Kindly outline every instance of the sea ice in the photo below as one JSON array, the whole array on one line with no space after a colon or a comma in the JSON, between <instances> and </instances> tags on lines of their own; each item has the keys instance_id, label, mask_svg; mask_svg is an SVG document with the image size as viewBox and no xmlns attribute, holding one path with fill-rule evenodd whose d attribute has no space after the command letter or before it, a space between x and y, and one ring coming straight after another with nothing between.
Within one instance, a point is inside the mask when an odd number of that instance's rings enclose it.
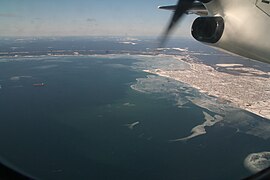
<instances>
[{"instance_id":1,"label":"sea ice","mask_svg":"<svg viewBox=\"0 0 270 180\"><path fill-rule=\"evenodd\" d=\"M257 153L254 153L250 154L245 158L244 163L245 167L249 170L254 173L258 172L268 167L270 167L270 152L261 152Z\"/></svg>"},{"instance_id":2,"label":"sea ice","mask_svg":"<svg viewBox=\"0 0 270 180\"><path fill-rule=\"evenodd\" d=\"M125 127L126 125L129 129L133 130L134 127L139 124L139 121L136 121L136 122L129 124L125 124Z\"/></svg>"},{"instance_id":3,"label":"sea ice","mask_svg":"<svg viewBox=\"0 0 270 180\"><path fill-rule=\"evenodd\" d=\"M222 120L223 118L222 116L216 115L214 117L209 114L205 112L203 112L206 121L202 124L194 127L191 131L192 134L189 136L182 138L171 140L169 141L173 142L180 141L185 141L190 139L201 135L206 134L206 133L205 127L210 127L214 125L218 122Z\"/></svg>"},{"instance_id":4,"label":"sea ice","mask_svg":"<svg viewBox=\"0 0 270 180\"><path fill-rule=\"evenodd\" d=\"M14 76L9 78L11 79L9 80L16 81L17 81L21 79L22 78L32 78L32 76Z\"/></svg>"}]
</instances>

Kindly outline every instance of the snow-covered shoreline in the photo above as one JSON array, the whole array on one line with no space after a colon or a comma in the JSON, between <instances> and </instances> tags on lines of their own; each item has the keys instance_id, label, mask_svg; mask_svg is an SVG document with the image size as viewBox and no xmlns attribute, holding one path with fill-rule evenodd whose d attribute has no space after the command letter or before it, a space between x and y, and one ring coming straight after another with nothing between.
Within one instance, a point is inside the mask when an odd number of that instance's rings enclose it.
<instances>
[{"instance_id":1,"label":"snow-covered shoreline","mask_svg":"<svg viewBox=\"0 0 270 180\"><path fill-rule=\"evenodd\" d=\"M265 72L252 68L246 68L242 69L234 64L230 64L222 65L222 67L230 68L230 71L232 71L236 68L235 70L238 74L227 73L218 71L212 67L201 63L194 62L190 62L184 61L189 64L190 68L178 70L159 69L155 69L145 70L146 72L173 79L187 84L211 96L214 96L224 100L232 102L236 106L246 110L260 116L265 118L270 119L270 77L269 79L270 72ZM181 55L180 57L174 56L178 61L183 61Z\"/></svg>"}]
</instances>

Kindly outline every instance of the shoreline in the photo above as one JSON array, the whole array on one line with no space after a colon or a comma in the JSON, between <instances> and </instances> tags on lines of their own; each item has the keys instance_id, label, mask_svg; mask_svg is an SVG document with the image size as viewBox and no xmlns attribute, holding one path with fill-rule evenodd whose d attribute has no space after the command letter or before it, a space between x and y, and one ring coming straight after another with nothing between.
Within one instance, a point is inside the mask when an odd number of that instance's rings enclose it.
<instances>
[{"instance_id":1,"label":"shoreline","mask_svg":"<svg viewBox=\"0 0 270 180\"><path fill-rule=\"evenodd\" d=\"M173 79L189 85L203 93L212 96L219 98L219 99L228 101L240 108L246 110L264 118L270 120L270 72L264 72L257 69L244 67L242 64L216 64L216 69L210 66L200 63L192 61L185 61L180 57L174 56L175 60L181 61L189 65L190 69L172 70L158 69L144 70L145 72ZM235 72L235 74L222 72L215 70L220 67L224 68L231 72Z\"/></svg>"},{"instance_id":2,"label":"shoreline","mask_svg":"<svg viewBox=\"0 0 270 180\"><path fill-rule=\"evenodd\" d=\"M222 101L228 101L237 107L246 110L259 116L270 120L270 72L264 72L260 70L244 66L243 64L216 64L214 68L211 66L198 62L196 62L191 58L184 55L167 55L163 54L155 55L153 53L139 54L131 54L123 52L119 54L90 54L86 55L80 54L66 54L33 56L17 57L5 57L7 58L0 57L0 60L13 59L14 61L26 58L38 58L73 57L110 57L112 58L126 56L152 57L169 58L188 64L189 68L181 68L173 66L169 68L166 66L153 69L143 70L145 72L173 79L189 85L205 94L216 97ZM217 69L223 69L229 72L217 71Z\"/></svg>"}]
</instances>

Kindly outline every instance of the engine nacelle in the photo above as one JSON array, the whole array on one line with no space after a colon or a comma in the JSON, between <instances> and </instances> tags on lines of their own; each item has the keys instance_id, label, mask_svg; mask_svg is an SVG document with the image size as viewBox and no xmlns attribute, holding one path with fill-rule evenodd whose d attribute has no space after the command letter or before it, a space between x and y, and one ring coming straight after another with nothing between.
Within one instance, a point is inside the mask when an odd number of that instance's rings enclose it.
<instances>
[{"instance_id":1,"label":"engine nacelle","mask_svg":"<svg viewBox=\"0 0 270 180\"><path fill-rule=\"evenodd\" d=\"M191 32L193 37L197 40L201 42L208 43L217 43L220 39L221 38L224 31L224 21L222 17L198 17L193 23Z\"/></svg>"},{"instance_id":2,"label":"engine nacelle","mask_svg":"<svg viewBox=\"0 0 270 180\"><path fill-rule=\"evenodd\" d=\"M269 34L270 20L269 16L270 12L270 8L269 3L259 0L203 0L204 5L208 11L208 16L197 18L194 22L192 28L192 34L195 39L201 42L214 47L249 58L270 63L270 38Z\"/></svg>"}]
</instances>

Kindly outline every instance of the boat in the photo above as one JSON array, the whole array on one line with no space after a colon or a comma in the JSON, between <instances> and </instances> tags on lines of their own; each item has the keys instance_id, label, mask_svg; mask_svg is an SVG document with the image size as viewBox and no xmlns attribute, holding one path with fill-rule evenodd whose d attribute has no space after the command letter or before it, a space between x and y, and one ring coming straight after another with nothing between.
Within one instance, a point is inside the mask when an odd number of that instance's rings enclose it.
<instances>
[{"instance_id":1,"label":"boat","mask_svg":"<svg viewBox=\"0 0 270 180\"><path fill-rule=\"evenodd\" d=\"M35 87L40 87L45 86L45 83L36 83L32 85Z\"/></svg>"}]
</instances>

